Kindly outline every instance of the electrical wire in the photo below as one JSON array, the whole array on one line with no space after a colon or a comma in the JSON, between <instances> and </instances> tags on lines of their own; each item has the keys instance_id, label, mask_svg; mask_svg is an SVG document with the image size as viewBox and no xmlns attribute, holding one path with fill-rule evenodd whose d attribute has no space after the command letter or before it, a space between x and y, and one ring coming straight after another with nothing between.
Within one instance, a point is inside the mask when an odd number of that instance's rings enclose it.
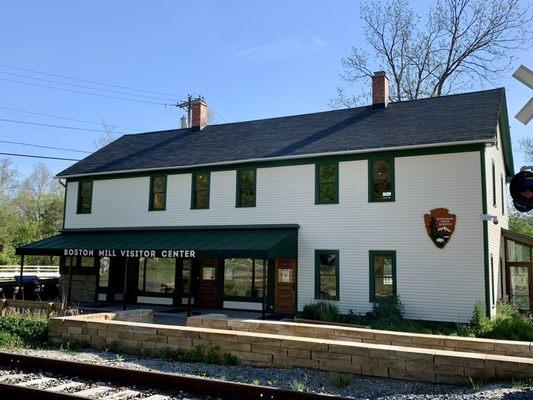
<instances>
[{"instance_id":1,"label":"electrical wire","mask_svg":"<svg viewBox=\"0 0 533 400\"><path fill-rule=\"evenodd\" d=\"M45 113L36 112L15 108L10 107L0 106L0 109L19 112L24 113L35 115L44 116L60 119L77 122L88 123L102 126L104 122L98 122L79 119L72 118L61 116ZM112 124L108 124L114 128L120 128L128 130L136 131L140 132L141 130L123 126Z\"/></svg>"},{"instance_id":2,"label":"electrical wire","mask_svg":"<svg viewBox=\"0 0 533 400\"><path fill-rule=\"evenodd\" d=\"M96 91L102 91L112 93L121 94L129 96L134 96L171 102L175 100L169 100L168 98L164 98L146 95L130 93L126 92L109 89L101 88L97 88L89 86L63 82L55 80L34 77L26 75L18 74L2 71L0 71L0 74L2 74L28 79L36 80L51 83L81 88L88 89Z\"/></svg>"},{"instance_id":3,"label":"electrical wire","mask_svg":"<svg viewBox=\"0 0 533 400\"><path fill-rule=\"evenodd\" d=\"M0 152L0 155L5 155L9 156L22 157L34 158L47 159L55 160L72 161L81 161L78 159L65 158L59 157L43 156L26 154L16 153L10 153Z\"/></svg>"},{"instance_id":4,"label":"electrical wire","mask_svg":"<svg viewBox=\"0 0 533 400\"><path fill-rule=\"evenodd\" d=\"M33 147L58 150L73 152L84 153L91 154L91 152L87 151L80 150L68 148L40 145L31 143L17 142L12 141L0 140L0 143L4 143L9 144L26 146Z\"/></svg>"},{"instance_id":5,"label":"electrical wire","mask_svg":"<svg viewBox=\"0 0 533 400\"><path fill-rule=\"evenodd\" d=\"M1 81L6 81L8 82L22 84L39 87L52 89L62 91L73 93L89 95L108 98L121 100L140 103L159 105L166 106L171 104L169 104L136 99L132 99L116 96L109 95L105 95L100 93L93 93L77 90L64 88L60 88L51 86L28 82L13 80L4 78L0 78Z\"/></svg>"},{"instance_id":6,"label":"electrical wire","mask_svg":"<svg viewBox=\"0 0 533 400\"><path fill-rule=\"evenodd\" d=\"M106 83L96 81L81 79L59 74L48 73L31 69L13 66L11 65L0 63L0 66L12 69L18 70L44 75L62 78L77 81L112 87L141 92L157 94L166 96L170 96L176 98L181 97L174 94L143 89L139 89L130 87Z\"/></svg>"},{"instance_id":7,"label":"electrical wire","mask_svg":"<svg viewBox=\"0 0 533 400\"><path fill-rule=\"evenodd\" d=\"M100 130L93 129L87 128L81 128L77 127L67 126L48 124L39 123L26 121L16 120L6 119L0 118L0 121L14 123L33 125L49 127L64 129L74 130L79 131L86 131L91 132L104 133L104 129Z\"/></svg>"}]
</instances>

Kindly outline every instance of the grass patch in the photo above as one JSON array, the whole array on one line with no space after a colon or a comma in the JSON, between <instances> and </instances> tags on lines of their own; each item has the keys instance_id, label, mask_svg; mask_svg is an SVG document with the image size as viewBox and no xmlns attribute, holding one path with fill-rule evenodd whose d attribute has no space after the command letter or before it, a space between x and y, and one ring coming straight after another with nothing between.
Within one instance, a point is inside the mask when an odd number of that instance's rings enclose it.
<instances>
[{"instance_id":1,"label":"grass patch","mask_svg":"<svg viewBox=\"0 0 533 400\"><path fill-rule=\"evenodd\" d=\"M339 389L343 389L350 385L351 384L353 379L353 375L351 374L335 372L330 372L329 377L331 383L335 388Z\"/></svg>"},{"instance_id":2,"label":"grass patch","mask_svg":"<svg viewBox=\"0 0 533 400\"><path fill-rule=\"evenodd\" d=\"M9 315L11 316L0 316L0 335L2 335L2 339L0 339L0 345L3 346L11 344L11 348L15 345L20 346L40 346L46 343L48 336L48 331L47 320L43 318L24 316Z\"/></svg>"},{"instance_id":3,"label":"grass patch","mask_svg":"<svg viewBox=\"0 0 533 400\"><path fill-rule=\"evenodd\" d=\"M221 365L238 365L238 358L227 353L221 354L219 347L211 348L207 353L202 346L197 346L191 350L175 349L165 348L161 349L160 356L165 359L171 361L176 361L192 363L201 363Z\"/></svg>"}]
</instances>

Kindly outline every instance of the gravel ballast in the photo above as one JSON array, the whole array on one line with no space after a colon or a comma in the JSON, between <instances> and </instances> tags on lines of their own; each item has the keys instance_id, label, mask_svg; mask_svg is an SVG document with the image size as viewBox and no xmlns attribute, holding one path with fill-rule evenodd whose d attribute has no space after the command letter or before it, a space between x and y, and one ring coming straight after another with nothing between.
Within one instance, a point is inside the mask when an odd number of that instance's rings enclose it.
<instances>
[{"instance_id":1,"label":"gravel ballast","mask_svg":"<svg viewBox=\"0 0 533 400\"><path fill-rule=\"evenodd\" d=\"M512 400L533 399L533 382L494 383L474 387L424 383L394 379L369 377L354 375L350 385L341 389L333 386L329 373L315 370L298 368L283 369L269 368L257 368L245 366L228 366L168 361L158 358L134 356L89 349L78 352L55 350L16 349L11 352L56 359L68 360L140 370L149 370L198 377L206 377L230 381L277 387L285 389L309 391L344 396L358 399L411 400L434 399L461 399L472 400L493 399Z\"/></svg>"}]
</instances>

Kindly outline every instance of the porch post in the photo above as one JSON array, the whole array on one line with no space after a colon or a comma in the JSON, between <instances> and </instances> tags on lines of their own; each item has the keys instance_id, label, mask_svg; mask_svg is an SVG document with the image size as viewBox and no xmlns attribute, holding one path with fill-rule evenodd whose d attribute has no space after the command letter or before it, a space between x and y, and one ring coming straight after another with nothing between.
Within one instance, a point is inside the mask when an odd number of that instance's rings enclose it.
<instances>
[{"instance_id":1,"label":"porch post","mask_svg":"<svg viewBox=\"0 0 533 400\"><path fill-rule=\"evenodd\" d=\"M264 320L266 319L266 264L267 264L266 260L263 260L263 271L262 290L263 295L262 298L262 314L261 319Z\"/></svg>"},{"instance_id":2,"label":"porch post","mask_svg":"<svg viewBox=\"0 0 533 400\"><path fill-rule=\"evenodd\" d=\"M19 288L18 295L19 293L19 298L23 300L24 298L24 294L23 277L24 259L24 255L21 255L20 274Z\"/></svg>"},{"instance_id":3,"label":"porch post","mask_svg":"<svg viewBox=\"0 0 533 400\"><path fill-rule=\"evenodd\" d=\"M70 257L69 274L69 280L67 296L67 306L70 306L71 300L71 292L72 284L73 270L74 264L75 262L77 266L78 257ZM65 260L66 262L66 257Z\"/></svg>"},{"instance_id":4,"label":"porch post","mask_svg":"<svg viewBox=\"0 0 533 400\"><path fill-rule=\"evenodd\" d=\"M192 284L193 266L193 262L191 258L189 265L189 284L188 293L187 312L187 316L190 317L191 315L191 300Z\"/></svg>"},{"instance_id":5,"label":"porch post","mask_svg":"<svg viewBox=\"0 0 533 400\"><path fill-rule=\"evenodd\" d=\"M123 310L126 310L127 306L126 301L127 279L128 275L128 269L129 259L131 258L127 257L129 258L125 258L125 269L124 276L123 295Z\"/></svg>"}]
</instances>

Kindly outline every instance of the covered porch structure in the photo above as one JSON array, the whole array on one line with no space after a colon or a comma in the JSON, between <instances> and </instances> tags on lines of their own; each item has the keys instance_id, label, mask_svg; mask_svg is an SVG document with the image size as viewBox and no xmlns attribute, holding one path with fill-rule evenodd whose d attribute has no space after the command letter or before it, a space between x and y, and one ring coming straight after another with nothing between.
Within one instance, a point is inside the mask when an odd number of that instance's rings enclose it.
<instances>
[{"instance_id":1,"label":"covered porch structure","mask_svg":"<svg viewBox=\"0 0 533 400\"><path fill-rule=\"evenodd\" d=\"M296 290L298 235L299 225L284 225L140 228L122 229L87 229L65 230L58 235L16 248L22 260L25 255L56 255L61 257L60 268L63 295L69 303L120 304L125 308L129 304L147 304L176 307L191 312L193 308L216 309L240 309L260 312L264 318L267 313L294 314L296 310Z\"/></svg>"},{"instance_id":2,"label":"covered porch structure","mask_svg":"<svg viewBox=\"0 0 533 400\"><path fill-rule=\"evenodd\" d=\"M502 230L505 249L505 271L506 293L510 302L516 305L522 311L526 313L533 313L533 238L506 230Z\"/></svg>"}]
</instances>

